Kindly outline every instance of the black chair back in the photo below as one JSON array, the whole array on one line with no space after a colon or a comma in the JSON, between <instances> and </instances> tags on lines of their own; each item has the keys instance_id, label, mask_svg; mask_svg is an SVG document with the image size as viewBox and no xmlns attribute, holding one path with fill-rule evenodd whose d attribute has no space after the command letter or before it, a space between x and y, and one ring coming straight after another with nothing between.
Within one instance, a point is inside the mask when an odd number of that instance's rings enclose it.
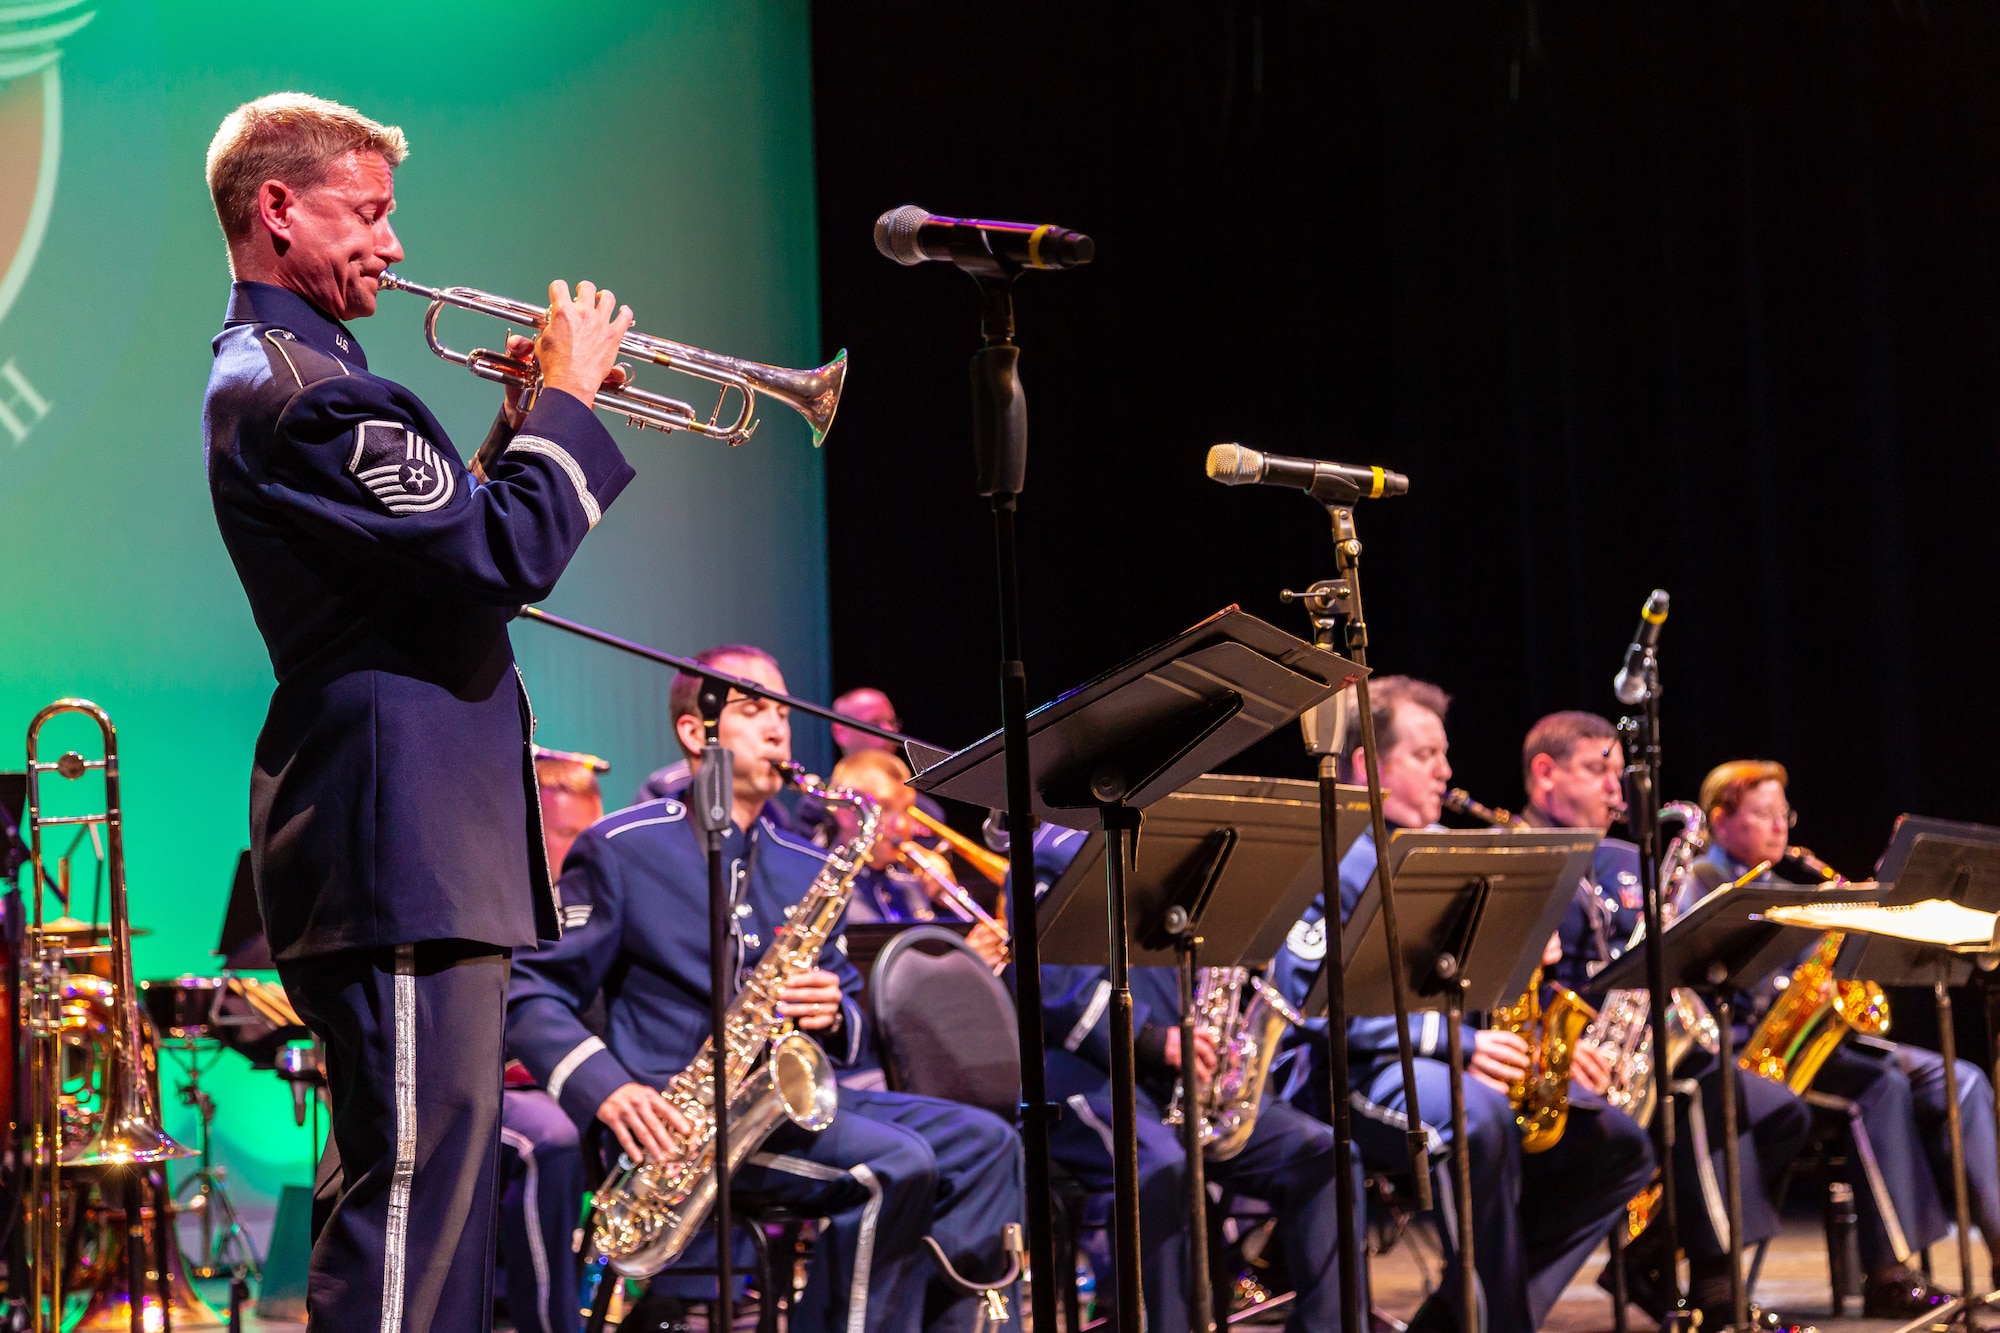
<instances>
[{"instance_id":1,"label":"black chair back","mask_svg":"<svg viewBox=\"0 0 2000 1333\"><path fill-rule=\"evenodd\" d=\"M942 928L917 926L900 933L877 957L870 981L871 1001L885 1073L891 1089L947 1099L987 1109L1011 1122L1017 1119L1021 1079L1017 1028L1012 996L987 965L956 933Z\"/></svg>"}]
</instances>

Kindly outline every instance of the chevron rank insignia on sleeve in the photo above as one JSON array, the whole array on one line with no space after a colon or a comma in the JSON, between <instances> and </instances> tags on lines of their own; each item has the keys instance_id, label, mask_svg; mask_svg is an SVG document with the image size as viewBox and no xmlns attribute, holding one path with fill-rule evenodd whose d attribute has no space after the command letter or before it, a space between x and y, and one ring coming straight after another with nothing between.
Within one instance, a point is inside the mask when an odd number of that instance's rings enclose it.
<instances>
[{"instance_id":1,"label":"chevron rank insignia on sleeve","mask_svg":"<svg viewBox=\"0 0 2000 1333\"><path fill-rule=\"evenodd\" d=\"M366 421L355 428L355 445L345 469L393 515L407 515L435 511L448 503L455 493L455 478L449 466L433 446L402 422Z\"/></svg>"}]
</instances>

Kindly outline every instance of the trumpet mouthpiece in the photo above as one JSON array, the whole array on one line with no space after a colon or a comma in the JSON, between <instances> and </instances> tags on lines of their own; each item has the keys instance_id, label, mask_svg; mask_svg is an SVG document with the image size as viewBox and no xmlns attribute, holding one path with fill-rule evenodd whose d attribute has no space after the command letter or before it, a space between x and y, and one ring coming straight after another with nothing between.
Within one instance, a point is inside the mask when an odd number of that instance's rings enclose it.
<instances>
[{"instance_id":1,"label":"trumpet mouthpiece","mask_svg":"<svg viewBox=\"0 0 2000 1333\"><path fill-rule=\"evenodd\" d=\"M1263 479L1264 461L1262 454L1235 443L1216 444L1208 451L1205 464L1206 474L1209 479L1227 485L1253 484Z\"/></svg>"}]
</instances>

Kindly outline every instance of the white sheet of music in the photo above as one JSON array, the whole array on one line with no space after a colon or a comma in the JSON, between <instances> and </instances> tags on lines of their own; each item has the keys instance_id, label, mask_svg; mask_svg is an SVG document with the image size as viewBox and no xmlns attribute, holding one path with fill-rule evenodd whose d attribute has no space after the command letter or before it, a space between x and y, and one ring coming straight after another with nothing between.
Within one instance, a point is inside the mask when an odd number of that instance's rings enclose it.
<instances>
[{"instance_id":1,"label":"white sheet of music","mask_svg":"<svg viewBox=\"0 0 2000 1333\"><path fill-rule=\"evenodd\" d=\"M1828 902L1797 906L1774 906L1764 914L1772 921L1824 930L1854 930L1959 950L1987 950L1995 947L1995 930L2000 921L2000 914L1979 911L1947 900L1932 899L1909 905L1887 907L1870 904Z\"/></svg>"}]
</instances>

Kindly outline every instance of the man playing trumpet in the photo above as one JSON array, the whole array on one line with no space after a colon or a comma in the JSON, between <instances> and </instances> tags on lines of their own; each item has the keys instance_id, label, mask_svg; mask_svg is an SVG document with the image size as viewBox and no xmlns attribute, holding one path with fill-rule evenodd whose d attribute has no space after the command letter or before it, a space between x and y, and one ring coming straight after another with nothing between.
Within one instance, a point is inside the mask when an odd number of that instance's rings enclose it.
<instances>
[{"instance_id":1,"label":"man playing trumpet","mask_svg":"<svg viewBox=\"0 0 2000 1333\"><path fill-rule=\"evenodd\" d=\"M255 750L250 807L251 854L260 911L286 992L326 1050L333 1119L318 1182L308 1304L311 1329L480 1330L490 1323L503 1014L510 951L559 934L528 749L534 721L505 629L519 605L546 598L582 540L634 475L589 405L613 368L631 313L590 284L552 284L544 327L530 346L545 388L530 411L512 394L489 439L484 481L471 476L439 423L410 390L374 375L346 322L373 314L382 273L404 255L390 220L405 134L330 101L283 92L241 106L224 120L208 151L207 178L235 277L206 394L204 448L216 519L267 647L278 683Z\"/></svg>"}]
</instances>

